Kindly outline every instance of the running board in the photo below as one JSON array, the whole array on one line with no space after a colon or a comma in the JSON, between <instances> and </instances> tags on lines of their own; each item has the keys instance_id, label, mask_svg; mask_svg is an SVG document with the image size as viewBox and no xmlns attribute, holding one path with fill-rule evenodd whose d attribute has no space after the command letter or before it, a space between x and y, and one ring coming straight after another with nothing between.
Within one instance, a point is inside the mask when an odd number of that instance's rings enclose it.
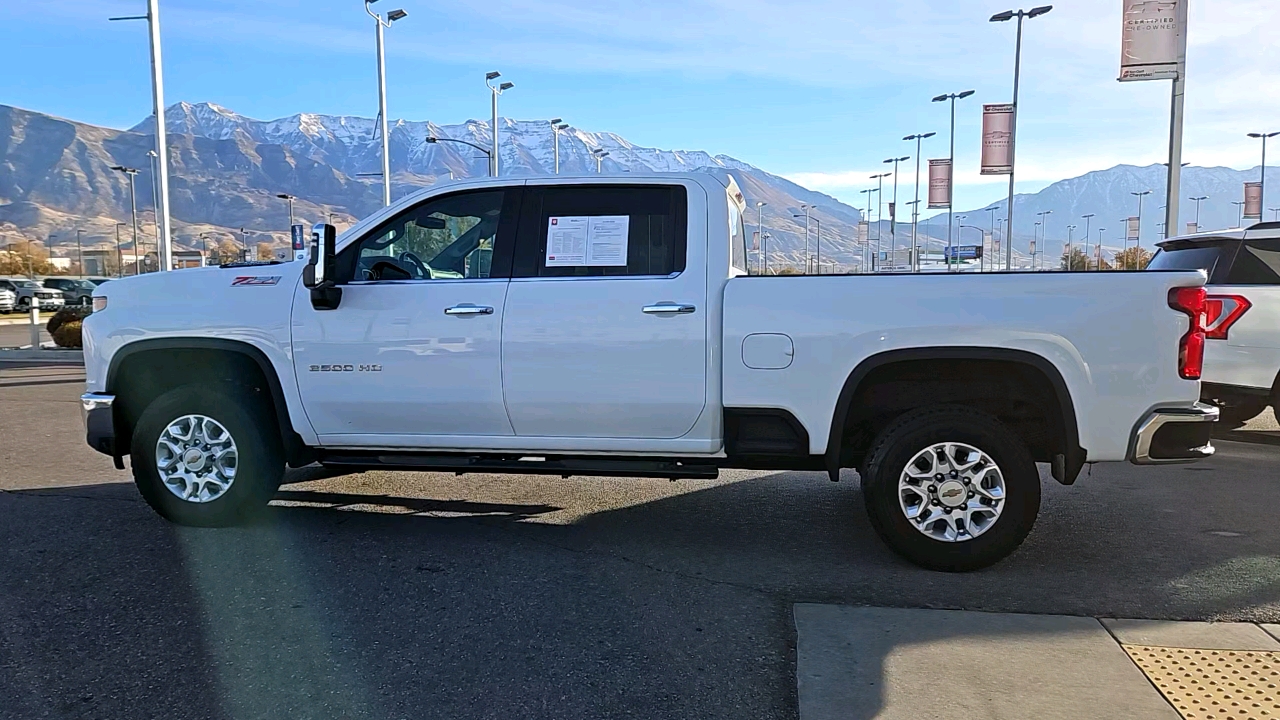
<instances>
[{"instance_id":1,"label":"running board","mask_svg":"<svg viewBox=\"0 0 1280 720\"><path fill-rule=\"evenodd\" d=\"M558 475L565 478L572 476L643 477L675 479L717 479L720 468L711 464L635 458L540 456L430 455L413 453L361 452L339 452L322 452L318 462L327 467L358 469L385 469L436 472L471 473L528 474Z\"/></svg>"}]
</instances>

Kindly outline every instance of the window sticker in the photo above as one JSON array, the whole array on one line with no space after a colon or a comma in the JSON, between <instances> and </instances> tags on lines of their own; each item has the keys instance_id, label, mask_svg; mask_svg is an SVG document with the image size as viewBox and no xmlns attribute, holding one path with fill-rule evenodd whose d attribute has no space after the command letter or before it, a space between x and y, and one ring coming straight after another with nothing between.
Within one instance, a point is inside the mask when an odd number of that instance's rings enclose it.
<instances>
[{"instance_id":1,"label":"window sticker","mask_svg":"<svg viewBox=\"0 0 1280 720\"><path fill-rule=\"evenodd\" d=\"M607 216L553 216L548 219L545 267L623 267L627 266L629 226L629 216L623 215Z\"/></svg>"}]
</instances>

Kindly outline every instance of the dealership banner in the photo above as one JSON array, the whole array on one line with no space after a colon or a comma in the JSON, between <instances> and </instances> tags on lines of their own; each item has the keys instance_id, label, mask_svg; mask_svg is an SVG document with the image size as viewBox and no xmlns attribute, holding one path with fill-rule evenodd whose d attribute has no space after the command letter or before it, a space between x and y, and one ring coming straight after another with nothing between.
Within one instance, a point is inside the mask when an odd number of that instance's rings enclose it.
<instances>
[{"instance_id":1,"label":"dealership banner","mask_svg":"<svg viewBox=\"0 0 1280 720\"><path fill-rule=\"evenodd\" d=\"M753 243L751 249L753 251L760 251L760 238L761 234L758 230L753 232Z\"/></svg>"},{"instance_id":2,"label":"dealership banner","mask_svg":"<svg viewBox=\"0 0 1280 720\"><path fill-rule=\"evenodd\" d=\"M1247 182L1244 187L1244 202L1243 215L1245 219L1261 220L1263 199L1262 197L1263 187L1260 182Z\"/></svg>"},{"instance_id":3,"label":"dealership banner","mask_svg":"<svg viewBox=\"0 0 1280 720\"><path fill-rule=\"evenodd\" d=\"M1186 233L1189 235L1197 234L1199 232L1199 228L1197 223L1193 221L1188 221L1186 224Z\"/></svg>"},{"instance_id":4,"label":"dealership banner","mask_svg":"<svg viewBox=\"0 0 1280 720\"><path fill-rule=\"evenodd\" d=\"M1138 217L1129 217L1127 220L1127 230L1126 239L1135 241L1140 239L1140 222Z\"/></svg>"},{"instance_id":5,"label":"dealership banner","mask_svg":"<svg viewBox=\"0 0 1280 720\"><path fill-rule=\"evenodd\" d=\"M869 234L869 221L863 220L858 223L858 241L860 244L867 245Z\"/></svg>"},{"instance_id":6,"label":"dealership banner","mask_svg":"<svg viewBox=\"0 0 1280 720\"><path fill-rule=\"evenodd\" d=\"M930 159L929 164L928 208L932 209L945 208L950 208L952 200L952 161L948 159Z\"/></svg>"},{"instance_id":7,"label":"dealership banner","mask_svg":"<svg viewBox=\"0 0 1280 720\"><path fill-rule=\"evenodd\" d=\"M1013 172L1012 161L1014 122L1014 104L985 104L983 108L983 123L981 157L981 175L1009 175Z\"/></svg>"},{"instance_id":8,"label":"dealership banner","mask_svg":"<svg viewBox=\"0 0 1280 720\"><path fill-rule=\"evenodd\" d=\"M1172 79L1177 77L1185 46L1186 12L1186 0L1123 0L1122 54L1119 80L1123 82Z\"/></svg>"}]
</instances>

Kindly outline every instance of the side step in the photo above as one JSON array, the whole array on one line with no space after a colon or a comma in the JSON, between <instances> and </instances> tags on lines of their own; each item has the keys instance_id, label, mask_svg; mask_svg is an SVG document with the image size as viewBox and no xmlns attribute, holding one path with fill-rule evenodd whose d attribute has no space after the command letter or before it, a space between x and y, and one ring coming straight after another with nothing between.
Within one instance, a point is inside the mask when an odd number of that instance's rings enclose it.
<instances>
[{"instance_id":1,"label":"side step","mask_svg":"<svg viewBox=\"0 0 1280 720\"><path fill-rule=\"evenodd\" d=\"M686 462L640 458L619 458L563 456L444 455L408 453L338 451L322 453L318 462L327 467L354 469L386 469L437 472L472 473L527 474L559 475L564 478L575 476L643 477L675 479L717 479L719 472L718 466L704 462Z\"/></svg>"}]
</instances>

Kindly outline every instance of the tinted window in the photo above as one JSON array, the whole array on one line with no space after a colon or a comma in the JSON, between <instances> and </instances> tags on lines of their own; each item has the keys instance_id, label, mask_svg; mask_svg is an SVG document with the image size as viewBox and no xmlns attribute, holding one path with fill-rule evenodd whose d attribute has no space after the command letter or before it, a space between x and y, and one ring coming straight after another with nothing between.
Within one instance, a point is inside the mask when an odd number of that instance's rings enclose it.
<instances>
[{"instance_id":1,"label":"tinted window","mask_svg":"<svg viewBox=\"0 0 1280 720\"><path fill-rule=\"evenodd\" d=\"M509 220L504 220L504 213L513 217L514 210L507 206L507 195L518 195L500 189L458 193L428 200L394 217L344 249L338 259L338 276L342 282L363 281L481 279L494 276L505 277L505 271L495 274L495 253L501 245L509 245Z\"/></svg>"},{"instance_id":2,"label":"tinted window","mask_svg":"<svg viewBox=\"0 0 1280 720\"><path fill-rule=\"evenodd\" d=\"M1215 282L1215 273L1219 275L1229 267L1231 257L1238 243L1234 241L1204 242L1182 242L1176 241L1162 244L1161 248L1148 264L1147 269L1154 270L1202 270L1207 273L1211 282ZM1222 277L1217 277L1216 282L1222 282Z\"/></svg>"},{"instance_id":3,"label":"tinted window","mask_svg":"<svg viewBox=\"0 0 1280 720\"><path fill-rule=\"evenodd\" d=\"M520 277L667 276L685 269L687 197L684 187L591 185L558 187L532 187L527 190L515 275Z\"/></svg>"},{"instance_id":4,"label":"tinted window","mask_svg":"<svg viewBox=\"0 0 1280 720\"><path fill-rule=\"evenodd\" d=\"M1232 265L1226 281L1227 284L1249 285L1280 285L1280 240L1246 240Z\"/></svg>"}]
</instances>

